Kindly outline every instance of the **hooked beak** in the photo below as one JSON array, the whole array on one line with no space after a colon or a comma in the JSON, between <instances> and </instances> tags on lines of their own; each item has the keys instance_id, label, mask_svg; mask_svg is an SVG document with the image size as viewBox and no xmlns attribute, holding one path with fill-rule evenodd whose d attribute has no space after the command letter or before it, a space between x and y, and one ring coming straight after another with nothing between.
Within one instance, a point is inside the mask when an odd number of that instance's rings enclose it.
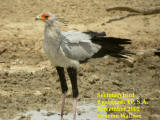
<instances>
[{"instance_id":1,"label":"hooked beak","mask_svg":"<svg viewBox=\"0 0 160 120\"><path fill-rule=\"evenodd\" d=\"M40 16L38 16L34 19L37 20L42 20Z\"/></svg>"}]
</instances>

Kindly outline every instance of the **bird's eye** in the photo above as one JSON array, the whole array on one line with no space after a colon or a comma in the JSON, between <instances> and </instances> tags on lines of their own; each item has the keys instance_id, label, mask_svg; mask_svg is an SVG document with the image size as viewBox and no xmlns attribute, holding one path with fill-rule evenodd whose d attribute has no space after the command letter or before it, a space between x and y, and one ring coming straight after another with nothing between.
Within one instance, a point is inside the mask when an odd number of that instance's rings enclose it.
<instances>
[{"instance_id":1,"label":"bird's eye","mask_svg":"<svg viewBox=\"0 0 160 120\"><path fill-rule=\"evenodd\" d=\"M41 18L44 20L49 20L47 19L51 16L48 14L42 14Z\"/></svg>"},{"instance_id":2,"label":"bird's eye","mask_svg":"<svg viewBox=\"0 0 160 120\"><path fill-rule=\"evenodd\" d=\"M47 19L50 17L48 16L43 16Z\"/></svg>"}]
</instances>

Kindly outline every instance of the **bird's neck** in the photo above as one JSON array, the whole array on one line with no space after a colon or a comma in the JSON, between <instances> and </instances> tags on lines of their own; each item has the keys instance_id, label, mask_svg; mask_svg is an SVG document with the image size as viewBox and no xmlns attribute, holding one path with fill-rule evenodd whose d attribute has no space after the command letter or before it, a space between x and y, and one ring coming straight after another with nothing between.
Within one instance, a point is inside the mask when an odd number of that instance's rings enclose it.
<instances>
[{"instance_id":1,"label":"bird's neck","mask_svg":"<svg viewBox=\"0 0 160 120\"><path fill-rule=\"evenodd\" d=\"M58 42L57 43L61 41L61 34L56 24L54 23L49 23L51 24L46 24L45 27L45 40L50 40L54 42Z\"/></svg>"},{"instance_id":2,"label":"bird's neck","mask_svg":"<svg viewBox=\"0 0 160 120\"><path fill-rule=\"evenodd\" d=\"M46 24L45 29L44 35L45 39L44 37L43 47L47 53L48 52L59 51L62 39L62 37L60 36L62 36L60 32L55 24Z\"/></svg>"}]
</instances>

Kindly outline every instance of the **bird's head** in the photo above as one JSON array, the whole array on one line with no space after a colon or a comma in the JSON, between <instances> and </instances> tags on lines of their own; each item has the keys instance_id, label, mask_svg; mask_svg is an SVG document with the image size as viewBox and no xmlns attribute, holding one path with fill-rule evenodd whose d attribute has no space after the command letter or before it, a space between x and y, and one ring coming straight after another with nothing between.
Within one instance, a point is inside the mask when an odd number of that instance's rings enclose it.
<instances>
[{"instance_id":1,"label":"bird's head","mask_svg":"<svg viewBox=\"0 0 160 120\"><path fill-rule=\"evenodd\" d=\"M47 23L52 23L56 21L56 18L54 14L47 12L45 13L41 13L40 15L36 16L35 20L36 19L37 20L41 20Z\"/></svg>"}]
</instances>

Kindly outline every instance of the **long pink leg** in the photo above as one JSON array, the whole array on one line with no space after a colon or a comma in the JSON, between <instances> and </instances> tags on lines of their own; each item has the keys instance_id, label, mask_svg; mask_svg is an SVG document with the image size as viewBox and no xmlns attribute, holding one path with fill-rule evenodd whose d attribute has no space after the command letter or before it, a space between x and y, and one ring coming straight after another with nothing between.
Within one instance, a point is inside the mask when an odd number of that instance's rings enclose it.
<instances>
[{"instance_id":1,"label":"long pink leg","mask_svg":"<svg viewBox=\"0 0 160 120\"><path fill-rule=\"evenodd\" d=\"M77 98L74 98L73 103L73 120L76 120L76 116L77 106Z\"/></svg>"},{"instance_id":2,"label":"long pink leg","mask_svg":"<svg viewBox=\"0 0 160 120\"><path fill-rule=\"evenodd\" d=\"M62 96L62 100L61 109L61 119L63 119L64 112L64 108L65 102L66 94L65 92Z\"/></svg>"}]
</instances>

